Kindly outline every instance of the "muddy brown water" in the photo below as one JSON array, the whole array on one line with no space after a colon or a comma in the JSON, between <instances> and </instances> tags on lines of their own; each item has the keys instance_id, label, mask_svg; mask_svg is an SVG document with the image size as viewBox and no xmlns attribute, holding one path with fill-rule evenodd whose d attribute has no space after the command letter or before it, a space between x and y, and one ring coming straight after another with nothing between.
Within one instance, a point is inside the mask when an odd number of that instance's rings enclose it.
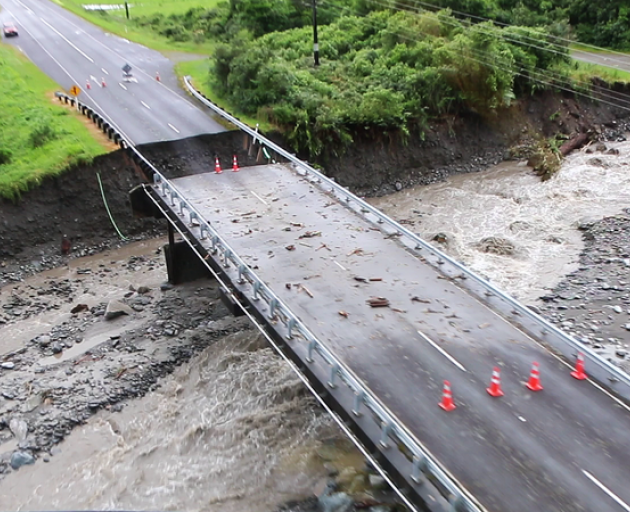
<instances>
[{"instance_id":1,"label":"muddy brown water","mask_svg":"<svg viewBox=\"0 0 630 512\"><path fill-rule=\"evenodd\" d=\"M254 332L236 334L211 347L164 379L160 389L130 403L119 413L102 412L72 433L55 451L49 462L21 468L0 482L0 502L2 510L125 509L268 512L283 501L309 495L322 475L322 463L315 454L323 439L337 432L331 421L319 412L313 400L299 391L301 385L284 363L268 348L264 347ZM574 268L583 243L577 225L583 219L610 216L630 206L630 143L614 143L619 155L577 153L569 157L555 178L542 184L522 163L504 163L485 172L451 177L444 183L412 189L370 201L427 238L444 233L442 248L520 299L532 302ZM70 266L35 276L33 282L73 275L76 268L93 268L146 251L151 252L163 242L159 240L130 246L107 254L73 261ZM53 312L30 325L10 325L0 339L2 353L49 328L63 317ZM93 282L89 287L96 295L85 294L84 302L116 295L138 281L138 276L124 274L111 281ZM165 279L163 267L157 267L140 279L153 286ZM501 241L504 255L485 251L481 242L490 238ZM95 332L90 339L98 341L100 333ZM10 286L0 292L10 293Z\"/></svg>"}]
</instances>

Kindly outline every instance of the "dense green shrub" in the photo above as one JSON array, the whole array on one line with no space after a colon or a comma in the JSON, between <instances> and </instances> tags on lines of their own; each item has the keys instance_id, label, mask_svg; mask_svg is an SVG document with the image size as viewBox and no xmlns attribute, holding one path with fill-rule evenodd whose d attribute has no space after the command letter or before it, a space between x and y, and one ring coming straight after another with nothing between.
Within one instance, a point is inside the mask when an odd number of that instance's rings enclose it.
<instances>
[{"instance_id":1,"label":"dense green shrub","mask_svg":"<svg viewBox=\"0 0 630 512\"><path fill-rule=\"evenodd\" d=\"M377 134L396 129L406 133L414 126L423 126L428 118L470 109L485 113L510 104L517 92L526 92L533 86L529 75L549 68L567 58L567 51L546 52L549 46L546 35L532 28L512 27L503 30L488 22L471 25L458 21L446 12L417 15L407 11L373 11L364 17L348 16L320 29L321 66L313 67L311 31L308 27L271 33L256 39L241 37L217 47L210 76L214 88L242 113L263 115L285 130L285 134L296 149L318 154L326 147L340 149L358 132Z\"/></svg>"}]
</instances>

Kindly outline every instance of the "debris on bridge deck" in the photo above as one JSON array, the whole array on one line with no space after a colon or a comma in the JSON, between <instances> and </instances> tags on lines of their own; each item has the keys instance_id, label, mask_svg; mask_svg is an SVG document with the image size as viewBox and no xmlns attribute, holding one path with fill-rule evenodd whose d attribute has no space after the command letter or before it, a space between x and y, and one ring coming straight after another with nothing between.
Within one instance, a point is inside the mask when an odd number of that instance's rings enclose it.
<instances>
[{"instance_id":1,"label":"debris on bridge deck","mask_svg":"<svg viewBox=\"0 0 630 512\"><path fill-rule=\"evenodd\" d=\"M372 307L389 307L390 303L390 302L387 298L383 297L372 297L366 302Z\"/></svg>"}]
</instances>

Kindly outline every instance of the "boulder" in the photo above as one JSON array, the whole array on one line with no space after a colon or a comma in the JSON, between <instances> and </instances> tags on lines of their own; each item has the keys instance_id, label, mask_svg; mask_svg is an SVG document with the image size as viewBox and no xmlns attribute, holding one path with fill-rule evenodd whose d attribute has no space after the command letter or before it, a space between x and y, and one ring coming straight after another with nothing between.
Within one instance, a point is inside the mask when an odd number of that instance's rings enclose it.
<instances>
[{"instance_id":1,"label":"boulder","mask_svg":"<svg viewBox=\"0 0 630 512\"><path fill-rule=\"evenodd\" d=\"M123 315L132 315L134 311L131 307L117 300L111 300L108 304L105 313L105 320L111 320Z\"/></svg>"}]
</instances>

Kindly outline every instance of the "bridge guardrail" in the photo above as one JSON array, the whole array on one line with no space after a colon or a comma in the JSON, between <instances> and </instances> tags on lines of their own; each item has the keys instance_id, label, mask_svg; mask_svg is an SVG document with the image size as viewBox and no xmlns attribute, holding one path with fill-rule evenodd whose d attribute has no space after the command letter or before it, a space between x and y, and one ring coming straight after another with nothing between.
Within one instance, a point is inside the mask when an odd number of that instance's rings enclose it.
<instances>
[{"instance_id":1,"label":"bridge guardrail","mask_svg":"<svg viewBox=\"0 0 630 512\"><path fill-rule=\"evenodd\" d=\"M212 253L228 268L231 264L238 272L238 283L243 284L248 283L252 287L254 300L263 300L268 306L270 317L279 319L285 327L288 339L301 338L308 343L308 353L307 362L312 363L316 354L330 368L328 386L333 388L341 382L350 388L355 395L353 414L360 417L362 407L366 407L372 414L381 432L381 444L386 447L388 438L396 445L402 444L412 459L412 471L408 478L419 484L429 481L437 482L446 493L444 497L451 505L453 510L464 512L479 512L483 510L470 495L455 482L433 457L379 401L373 394L301 321L289 308L252 270L236 253L214 228L156 168L140 153L131 145L130 150L134 152L144 165L152 170L154 183L159 194L174 208L178 208L179 216L184 216L186 210L190 225L198 229L201 240L210 240Z\"/></svg>"},{"instance_id":2,"label":"bridge guardrail","mask_svg":"<svg viewBox=\"0 0 630 512\"><path fill-rule=\"evenodd\" d=\"M324 184L342 201L369 220L389 227L393 234L400 235L401 241L415 252L426 251L423 255L426 260L452 279L461 279L460 285L478 296L481 300L499 311L512 322L517 324L532 336L563 355L569 361L574 360L579 352L584 355L587 372L593 379L601 383L627 402L630 402L630 376L583 344L562 331L527 307L463 265L430 244L376 208L355 195L331 179L265 137L258 132L214 104L194 88L188 76L183 79L187 88L194 97L225 119L301 169L305 176L320 185Z\"/></svg>"}]
</instances>

